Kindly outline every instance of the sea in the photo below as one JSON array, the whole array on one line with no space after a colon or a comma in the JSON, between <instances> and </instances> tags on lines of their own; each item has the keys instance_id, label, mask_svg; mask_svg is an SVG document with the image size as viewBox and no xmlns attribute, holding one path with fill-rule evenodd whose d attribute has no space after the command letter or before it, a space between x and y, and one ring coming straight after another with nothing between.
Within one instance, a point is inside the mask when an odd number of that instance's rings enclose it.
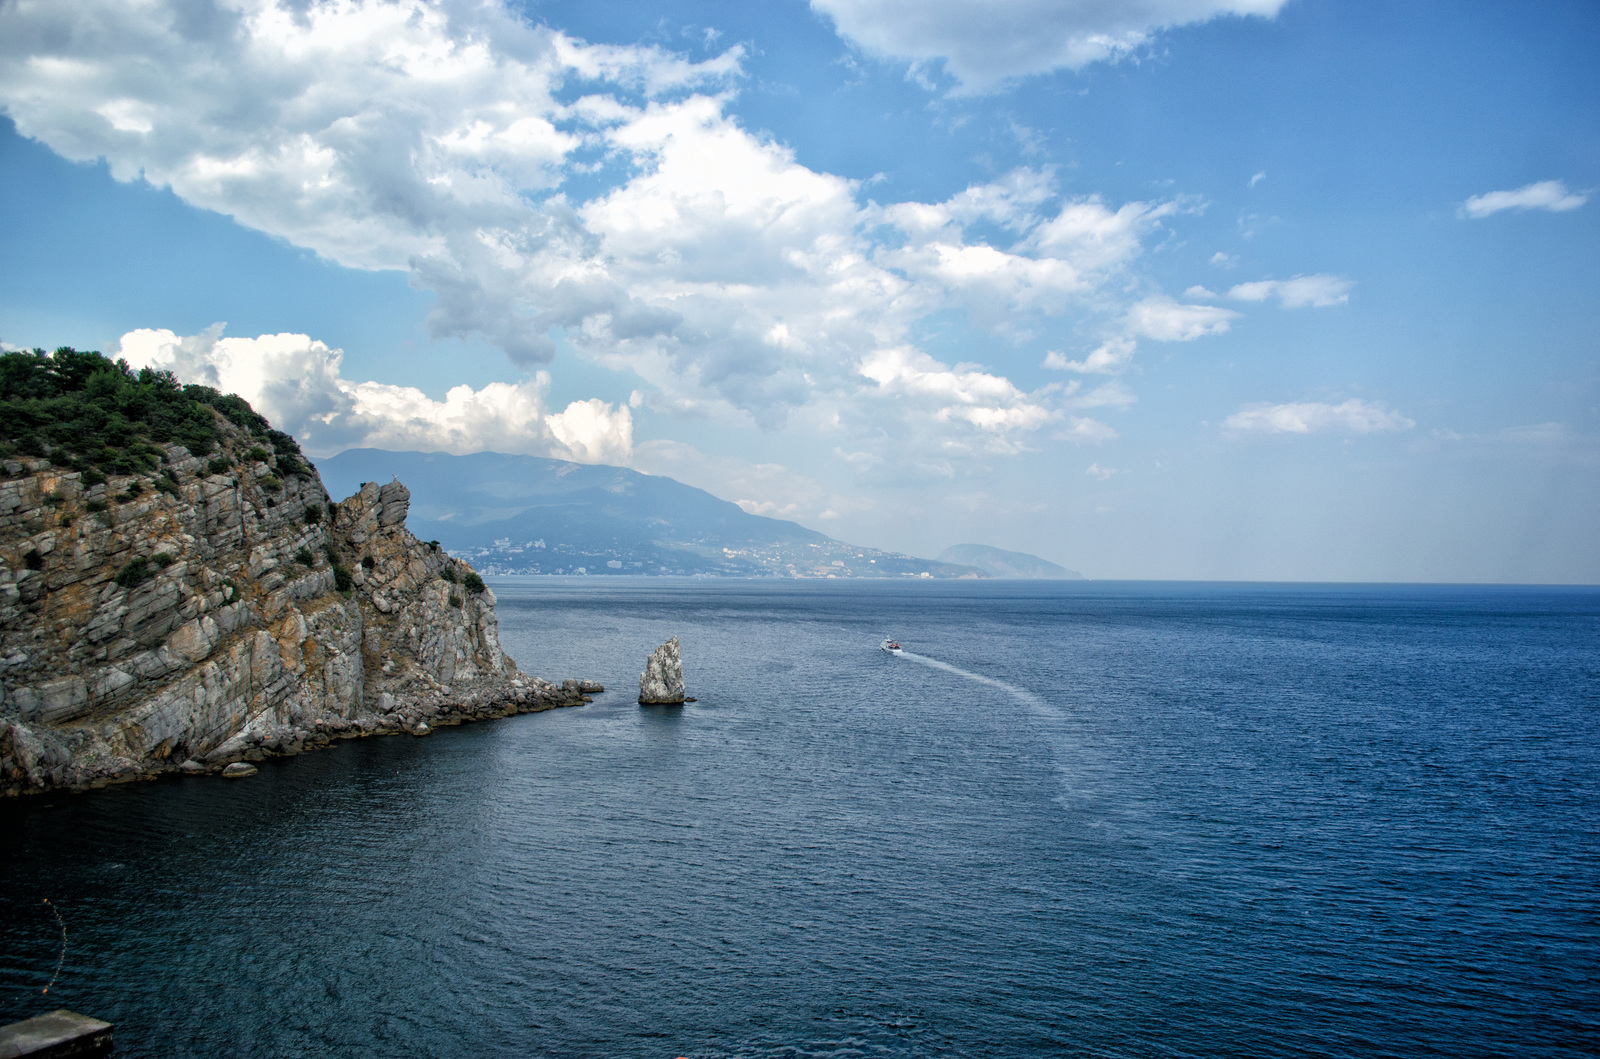
<instances>
[{"instance_id":1,"label":"sea","mask_svg":"<svg viewBox=\"0 0 1600 1059\"><path fill-rule=\"evenodd\" d=\"M1600 589L1568 588L1117 583L672 580L493 578L504 646L529 673L603 681L593 704L409 736L362 740L265 764L252 779L184 778L0 801L0 1022L63 1007L113 1022L118 1056L411 1057L1591 1056L1600 1051ZM637 678L648 652L678 636L691 703L679 708L637 706Z\"/></svg>"}]
</instances>

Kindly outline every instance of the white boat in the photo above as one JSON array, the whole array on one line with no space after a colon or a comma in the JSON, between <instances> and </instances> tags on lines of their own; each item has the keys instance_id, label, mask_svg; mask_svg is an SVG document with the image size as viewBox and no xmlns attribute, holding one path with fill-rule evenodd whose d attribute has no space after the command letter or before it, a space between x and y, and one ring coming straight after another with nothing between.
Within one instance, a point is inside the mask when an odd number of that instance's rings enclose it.
<instances>
[{"instance_id":1,"label":"white boat","mask_svg":"<svg viewBox=\"0 0 1600 1059\"><path fill-rule=\"evenodd\" d=\"M902 654L902 649L898 642L890 639L884 639L880 645L880 649L886 652L897 655Z\"/></svg>"}]
</instances>

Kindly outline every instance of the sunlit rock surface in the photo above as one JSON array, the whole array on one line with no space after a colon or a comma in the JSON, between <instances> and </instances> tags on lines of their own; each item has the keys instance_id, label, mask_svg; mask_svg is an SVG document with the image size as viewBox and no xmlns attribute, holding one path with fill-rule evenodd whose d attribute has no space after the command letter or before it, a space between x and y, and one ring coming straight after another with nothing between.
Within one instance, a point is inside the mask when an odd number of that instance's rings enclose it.
<instances>
[{"instance_id":1,"label":"sunlit rock surface","mask_svg":"<svg viewBox=\"0 0 1600 1059\"><path fill-rule=\"evenodd\" d=\"M646 669L640 674L640 692L639 701L641 705L662 704L681 704L686 700L681 663L680 645L677 638L673 637L654 651L647 660Z\"/></svg>"}]
</instances>

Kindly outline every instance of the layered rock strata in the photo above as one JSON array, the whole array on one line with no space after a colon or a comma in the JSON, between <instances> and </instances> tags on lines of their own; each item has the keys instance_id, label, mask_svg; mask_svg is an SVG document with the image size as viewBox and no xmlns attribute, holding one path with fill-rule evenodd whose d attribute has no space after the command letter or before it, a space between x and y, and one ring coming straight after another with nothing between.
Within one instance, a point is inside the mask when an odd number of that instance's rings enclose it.
<instances>
[{"instance_id":1,"label":"layered rock strata","mask_svg":"<svg viewBox=\"0 0 1600 1059\"><path fill-rule=\"evenodd\" d=\"M365 485L355 496L333 505L315 473L277 475L276 459L218 416L227 438L221 456L196 457L180 446L167 446L160 476L116 476L96 485L43 460L5 462L0 487L0 794L92 787L174 771L218 771L231 762L295 753L345 737L399 732L577 704L594 685L571 680L560 686L523 674L499 646L494 596L468 564L416 539L405 527L410 493L398 482Z\"/></svg>"},{"instance_id":2,"label":"layered rock strata","mask_svg":"<svg viewBox=\"0 0 1600 1059\"><path fill-rule=\"evenodd\" d=\"M677 637L673 637L654 651L647 660L646 667L640 676L640 688L639 703L643 705L680 705L686 701L682 671L680 645Z\"/></svg>"}]
</instances>

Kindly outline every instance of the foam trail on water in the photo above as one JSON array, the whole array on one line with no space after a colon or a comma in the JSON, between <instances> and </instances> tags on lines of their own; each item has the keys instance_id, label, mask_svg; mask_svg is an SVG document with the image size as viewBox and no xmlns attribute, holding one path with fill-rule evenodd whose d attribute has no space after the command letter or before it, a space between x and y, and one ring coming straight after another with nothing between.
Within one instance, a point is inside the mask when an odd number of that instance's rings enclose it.
<instances>
[{"instance_id":1,"label":"foam trail on water","mask_svg":"<svg viewBox=\"0 0 1600 1059\"><path fill-rule=\"evenodd\" d=\"M930 667L942 670L965 679L990 686L1008 693L1019 701L1040 712L1049 713L1055 712L1038 696L1034 693L999 680L963 669L933 658L902 650L900 656Z\"/></svg>"},{"instance_id":2,"label":"foam trail on water","mask_svg":"<svg viewBox=\"0 0 1600 1059\"><path fill-rule=\"evenodd\" d=\"M1035 693L989 676L969 671L942 661L901 649L900 656L926 666L944 671L967 680L995 688L1006 693L1025 706L1033 714L1050 749L1054 770L1063 787L1053 800L1062 805L1067 805L1066 796L1074 789L1074 777L1067 764L1072 756L1059 729L1064 717L1063 712L1052 706Z\"/></svg>"}]
</instances>

